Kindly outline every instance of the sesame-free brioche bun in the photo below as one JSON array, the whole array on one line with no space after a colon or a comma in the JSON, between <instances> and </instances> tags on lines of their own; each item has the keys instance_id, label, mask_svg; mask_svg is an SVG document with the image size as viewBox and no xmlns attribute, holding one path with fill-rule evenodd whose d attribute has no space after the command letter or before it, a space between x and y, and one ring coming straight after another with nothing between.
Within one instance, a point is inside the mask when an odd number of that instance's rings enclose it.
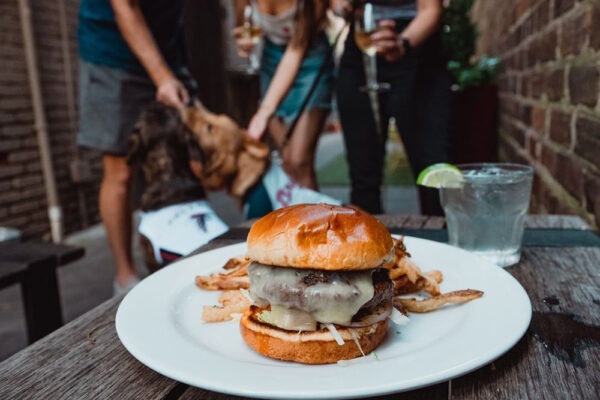
<instances>
[{"instance_id":1,"label":"sesame-free brioche bun","mask_svg":"<svg viewBox=\"0 0 600 400\"><path fill-rule=\"evenodd\" d=\"M265 356L277 359L308 364L321 364L334 363L340 360L347 360L356 358L363 355L354 340L349 328L336 327L338 332L344 341L343 345L338 344L330 331L326 329L317 331L290 331L278 328L272 325L263 322L255 315L261 310L257 307L253 306L243 315L240 321L240 328L241 334L246 344L257 352ZM370 353L384 340L387 331L388 319L384 320L370 326L361 328L352 328L357 336L364 355Z\"/></svg>"},{"instance_id":2,"label":"sesame-free brioche bun","mask_svg":"<svg viewBox=\"0 0 600 400\"><path fill-rule=\"evenodd\" d=\"M324 270L364 270L383 266L393 260L393 241L387 228L373 216L356 208L321 204L301 204L276 210L266 215L254 223L247 237L247 255L251 260L264 264L283 267L304 268L314 268Z\"/></svg>"}]
</instances>

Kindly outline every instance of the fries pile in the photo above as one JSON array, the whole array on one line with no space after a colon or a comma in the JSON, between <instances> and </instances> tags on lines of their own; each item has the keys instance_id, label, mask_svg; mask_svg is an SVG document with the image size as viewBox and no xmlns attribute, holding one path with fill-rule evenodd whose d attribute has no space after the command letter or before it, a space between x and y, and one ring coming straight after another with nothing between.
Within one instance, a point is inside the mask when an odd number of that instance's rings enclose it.
<instances>
[{"instance_id":1,"label":"fries pile","mask_svg":"<svg viewBox=\"0 0 600 400\"><path fill-rule=\"evenodd\" d=\"M417 313L424 313L434 311L449 303L453 303L458 304L470 301L482 296L484 292L470 289L455 291L441 294L439 285L443 279L443 275L440 271L436 270L423 273L417 265L410 259L410 255L407 251L402 238L398 239L394 238L395 256L395 261L388 266L390 273L390 277L394 283L394 294L397 296L423 291L433 297L421 300L414 298L408 298L394 297L394 306L402 311Z\"/></svg>"},{"instance_id":2,"label":"fries pile","mask_svg":"<svg viewBox=\"0 0 600 400\"><path fill-rule=\"evenodd\" d=\"M247 273L247 267L250 263L249 259L243 256L239 256L230 259L222 268L226 271L222 273L214 273L209 276L196 276L195 281L196 285L201 289L213 291L220 290L227 290L248 289L250 286L250 282Z\"/></svg>"},{"instance_id":3,"label":"fries pile","mask_svg":"<svg viewBox=\"0 0 600 400\"><path fill-rule=\"evenodd\" d=\"M394 306L402 312L425 313L437 310L449 303L460 304L482 297L483 291L469 289L450 292L441 294L439 285L443 279L443 274L438 270L423 272L411 259L401 238L394 240L395 260L386 267L394 284ZM202 319L207 322L219 322L233 319L236 315L244 313L252 303L247 291L251 285L247 273L247 267L250 263L249 259L243 256L231 258L224 266L225 273L214 273L209 276L196 276L195 281L198 287L205 290L224 290L223 294L219 299L220 306L204 306L203 310ZM425 299L419 300L415 298L403 298L397 296L422 292L432 296Z\"/></svg>"}]
</instances>

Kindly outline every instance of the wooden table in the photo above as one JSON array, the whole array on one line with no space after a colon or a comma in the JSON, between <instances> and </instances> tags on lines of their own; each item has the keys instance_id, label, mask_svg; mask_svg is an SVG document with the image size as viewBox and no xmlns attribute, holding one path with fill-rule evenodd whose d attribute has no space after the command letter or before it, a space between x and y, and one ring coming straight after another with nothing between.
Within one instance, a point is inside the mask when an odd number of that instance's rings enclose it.
<instances>
[{"instance_id":1,"label":"wooden table","mask_svg":"<svg viewBox=\"0 0 600 400\"><path fill-rule=\"evenodd\" d=\"M598 399L600 389L600 241L584 222L575 217L549 216L532 216L527 219L529 245L523 249L521 263L507 269L527 290L533 304L533 318L529 330L513 349L492 363L457 379L420 390L387 396L380 399L566 399ZM240 398L194 388L167 378L149 369L132 357L121 344L115 332L114 319L121 297L110 300L13 356L0 364L0 399L38 398L43 399L197 399L230 400ZM392 231L402 230L421 235L443 235L444 220L439 217L405 216L379 216ZM229 234L201 248L199 252L238 242L246 231L238 227ZM553 234L564 242L560 246L547 235ZM536 247L536 240L546 246Z\"/></svg>"}]
</instances>

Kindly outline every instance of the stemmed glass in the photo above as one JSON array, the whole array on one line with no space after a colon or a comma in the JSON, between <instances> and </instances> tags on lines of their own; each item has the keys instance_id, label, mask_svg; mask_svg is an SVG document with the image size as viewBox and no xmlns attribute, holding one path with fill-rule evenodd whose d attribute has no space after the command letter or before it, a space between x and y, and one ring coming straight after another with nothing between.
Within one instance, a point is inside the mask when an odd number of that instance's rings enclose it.
<instances>
[{"instance_id":1,"label":"stemmed glass","mask_svg":"<svg viewBox=\"0 0 600 400\"><path fill-rule=\"evenodd\" d=\"M390 84L385 82L377 82L377 58L376 54L377 50L376 46L372 42L370 36L379 30L386 29L378 26L378 22L375 17L375 12L373 4L367 2L359 5L356 9L354 15L354 25L355 29L354 34L355 41L360 50L367 56L368 60L365 66L366 84L361 90L372 92L382 92L390 89Z\"/></svg>"},{"instance_id":2,"label":"stemmed glass","mask_svg":"<svg viewBox=\"0 0 600 400\"><path fill-rule=\"evenodd\" d=\"M246 71L248 75L253 75L257 73L260 65L259 56L259 47L263 34L262 27L254 22L253 17L253 10L250 5L246 5L244 9L244 14L243 31L242 36L247 39L250 39L254 45L254 49L249 56L249 63Z\"/></svg>"}]
</instances>

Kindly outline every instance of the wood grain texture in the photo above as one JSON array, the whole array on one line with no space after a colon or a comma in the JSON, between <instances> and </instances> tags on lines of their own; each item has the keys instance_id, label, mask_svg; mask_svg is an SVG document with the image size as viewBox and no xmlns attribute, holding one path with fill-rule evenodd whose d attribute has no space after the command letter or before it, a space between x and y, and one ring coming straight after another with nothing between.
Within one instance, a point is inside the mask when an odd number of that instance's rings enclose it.
<instances>
[{"instance_id":1,"label":"wood grain texture","mask_svg":"<svg viewBox=\"0 0 600 400\"><path fill-rule=\"evenodd\" d=\"M123 347L117 337L114 326L114 316L120 299L112 299L0 364L0 399L43 398L112 398L237 400L241 398L188 387L155 373L134 359ZM494 363L453 381L451 394L447 382L420 390L376 398L382 400L442 399L567 398L595 399L600 390L600 349L594 341L585 341L578 347L579 355L576 363L570 360L567 352L563 354L545 346L531 328L526 336L511 350ZM582 322L591 326L600 326L600 248L528 248L523 250L522 262L508 269L523 285L531 297L534 311L540 313L577 314ZM382 222L401 228L416 227L438 229L443 221L437 217L382 216ZM535 217L536 227L562 226L568 228L585 229L576 219L549 218L548 223ZM195 254L234 243L238 243L240 239L221 239L196 250Z\"/></svg>"},{"instance_id":2,"label":"wood grain texture","mask_svg":"<svg viewBox=\"0 0 600 400\"><path fill-rule=\"evenodd\" d=\"M115 313L121 298L113 298L86 314L11 357L0 364L0 399L4 400L30 398L41 399L147 399L164 398L178 383L152 371L133 358L121 344L116 334L114 322Z\"/></svg>"},{"instance_id":3,"label":"wood grain texture","mask_svg":"<svg viewBox=\"0 0 600 400\"><path fill-rule=\"evenodd\" d=\"M384 396L370 397L369 400L421 400L425 399L430 400L448 400L448 383L441 383L427 388L401 393L397 393ZM242 397L211 392L199 388L189 387L179 399L182 400L248 400L248 397Z\"/></svg>"},{"instance_id":4,"label":"wood grain texture","mask_svg":"<svg viewBox=\"0 0 600 400\"><path fill-rule=\"evenodd\" d=\"M526 216L525 225L526 228L543 228L566 229L573 229L590 230L591 228L584 220L577 216L567 215L546 215L535 214Z\"/></svg>"},{"instance_id":5,"label":"wood grain texture","mask_svg":"<svg viewBox=\"0 0 600 400\"><path fill-rule=\"evenodd\" d=\"M600 248L574 248L564 249L528 248L523 250L522 261L517 265L507 269L524 287L530 296L534 313L534 319L525 337L511 350L491 365L486 366L473 373L454 380L452 386L452 399L541 399L597 399L600 392L600 344L597 340L574 340L577 349L570 358L568 347L562 351L550 341L544 341L544 336L550 334L552 327L565 334L567 341L578 336L577 322L566 316L572 314L583 323L600 329ZM551 326L543 326L548 314L566 317L555 321L547 320Z\"/></svg>"}]
</instances>

